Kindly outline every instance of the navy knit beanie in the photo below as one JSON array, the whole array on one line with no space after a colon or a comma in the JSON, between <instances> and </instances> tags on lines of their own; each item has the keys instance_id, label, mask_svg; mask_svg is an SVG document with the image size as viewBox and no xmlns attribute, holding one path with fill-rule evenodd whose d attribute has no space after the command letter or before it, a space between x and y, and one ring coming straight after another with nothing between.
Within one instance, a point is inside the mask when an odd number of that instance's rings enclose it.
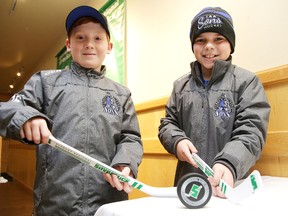
<instances>
[{"instance_id":1,"label":"navy knit beanie","mask_svg":"<svg viewBox=\"0 0 288 216\"><path fill-rule=\"evenodd\" d=\"M194 53L193 49L193 45L197 36L198 36L202 33L207 32L215 32L220 34L224 36L229 42L231 46L231 55L234 51L235 45L235 35L232 18L228 13L228 12L219 7L207 7L203 9L193 18L191 25L190 34L190 38L192 46L192 50Z\"/></svg>"}]
</instances>

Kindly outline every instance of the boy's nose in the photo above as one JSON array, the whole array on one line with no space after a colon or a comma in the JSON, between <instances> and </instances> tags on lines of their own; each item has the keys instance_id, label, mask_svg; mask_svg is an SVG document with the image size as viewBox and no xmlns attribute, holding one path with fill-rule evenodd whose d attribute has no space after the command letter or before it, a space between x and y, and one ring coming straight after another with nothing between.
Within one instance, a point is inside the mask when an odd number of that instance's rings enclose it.
<instances>
[{"instance_id":1,"label":"boy's nose","mask_svg":"<svg viewBox=\"0 0 288 216\"><path fill-rule=\"evenodd\" d=\"M92 40L88 40L85 46L87 47L85 48L90 48L88 49L93 48L94 48L94 44Z\"/></svg>"},{"instance_id":2,"label":"boy's nose","mask_svg":"<svg viewBox=\"0 0 288 216\"><path fill-rule=\"evenodd\" d=\"M209 49L209 50L214 48L214 44L211 42L207 42L205 46L205 49Z\"/></svg>"}]
</instances>

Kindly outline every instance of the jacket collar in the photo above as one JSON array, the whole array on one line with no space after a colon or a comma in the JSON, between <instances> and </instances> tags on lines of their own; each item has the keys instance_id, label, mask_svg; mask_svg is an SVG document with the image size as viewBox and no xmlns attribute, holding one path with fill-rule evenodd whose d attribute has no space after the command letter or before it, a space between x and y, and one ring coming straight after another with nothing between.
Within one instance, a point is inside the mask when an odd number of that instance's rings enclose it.
<instances>
[{"instance_id":1,"label":"jacket collar","mask_svg":"<svg viewBox=\"0 0 288 216\"><path fill-rule=\"evenodd\" d=\"M71 62L71 67L72 71L80 76L85 76L85 75L89 77L96 78L94 79L99 79L104 77L106 72L106 68L103 64L101 67L101 71L100 72L90 68L85 68L80 65L74 61Z\"/></svg>"},{"instance_id":2,"label":"jacket collar","mask_svg":"<svg viewBox=\"0 0 288 216\"><path fill-rule=\"evenodd\" d=\"M224 76L225 74L229 69L232 64L232 57L229 58L229 59L225 61L221 60L217 60L215 61L213 69L211 78L209 82L210 83L209 85L215 81L216 80ZM190 65L191 69L191 74L193 78L194 79L198 82L201 82L202 84L201 73L201 66L199 62L198 61L194 61L193 63L192 61Z\"/></svg>"}]
</instances>

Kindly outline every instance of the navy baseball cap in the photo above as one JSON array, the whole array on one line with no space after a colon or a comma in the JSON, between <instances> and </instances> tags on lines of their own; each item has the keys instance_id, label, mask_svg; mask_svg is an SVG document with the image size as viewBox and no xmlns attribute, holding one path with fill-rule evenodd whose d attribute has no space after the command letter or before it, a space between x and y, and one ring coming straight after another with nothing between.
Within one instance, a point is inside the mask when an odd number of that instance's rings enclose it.
<instances>
[{"instance_id":1,"label":"navy baseball cap","mask_svg":"<svg viewBox=\"0 0 288 216\"><path fill-rule=\"evenodd\" d=\"M88 6L80 6L75 8L68 14L68 15L66 19L66 30L68 34L71 30L74 23L79 19L83 17L91 17L97 20L102 26L106 31L110 38L110 32L108 27L108 23L106 17L99 12L99 11L92 7Z\"/></svg>"}]
</instances>

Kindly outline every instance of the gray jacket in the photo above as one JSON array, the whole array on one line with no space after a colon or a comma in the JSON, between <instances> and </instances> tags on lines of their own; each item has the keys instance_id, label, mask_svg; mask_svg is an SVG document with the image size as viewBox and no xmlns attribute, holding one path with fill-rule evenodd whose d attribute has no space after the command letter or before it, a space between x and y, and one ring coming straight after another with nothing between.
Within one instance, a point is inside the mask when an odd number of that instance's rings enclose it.
<instances>
[{"instance_id":1,"label":"gray jacket","mask_svg":"<svg viewBox=\"0 0 288 216\"><path fill-rule=\"evenodd\" d=\"M22 141L19 132L22 125L28 120L36 116L41 116L45 118L53 135L60 140L85 153L109 165L126 165L130 167L135 177L137 177L138 167L141 161L143 152L138 122L130 92L127 88L104 77L105 67L100 73L82 68L73 61L71 70L62 70L41 71L33 75L22 91L14 95L10 101L0 104L0 132L2 136ZM47 145L37 145L37 169L34 187L34 198L37 215L86 215L94 215L98 207L106 203L128 199L127 193L113 188L104 179L101 173L86 165L82 164L78 161Z\"/></svg>"},{"instance_id":2,"label":"gray jacket","mask_svg":"<svg viewBox=\"0 0 288 216\"><path fill-rule=\"evenodd\" d=\"M175 81L172 93L166 107L166 117L161 119L161 123L159 127L159 138L162 144L169 153L176 155L176 146L179 141L185 139L189 139L194 144L198 151L200 157L211 166L217 162L225 165L232 171L235 180L242 178L256 162L260 155L266 140L267 129L270 111L270 107L263 87L259 79L255 74L231 64L231 61L216 61L214 67L211 79L206 87L202 81L199 63L196 61L191 63L191 72L187 74ZM201 170L194 168L186 162L178 161L175 179L175 186L181 177L187 173L194 172L201 173Z\"/></svg>"}]
</instances>

